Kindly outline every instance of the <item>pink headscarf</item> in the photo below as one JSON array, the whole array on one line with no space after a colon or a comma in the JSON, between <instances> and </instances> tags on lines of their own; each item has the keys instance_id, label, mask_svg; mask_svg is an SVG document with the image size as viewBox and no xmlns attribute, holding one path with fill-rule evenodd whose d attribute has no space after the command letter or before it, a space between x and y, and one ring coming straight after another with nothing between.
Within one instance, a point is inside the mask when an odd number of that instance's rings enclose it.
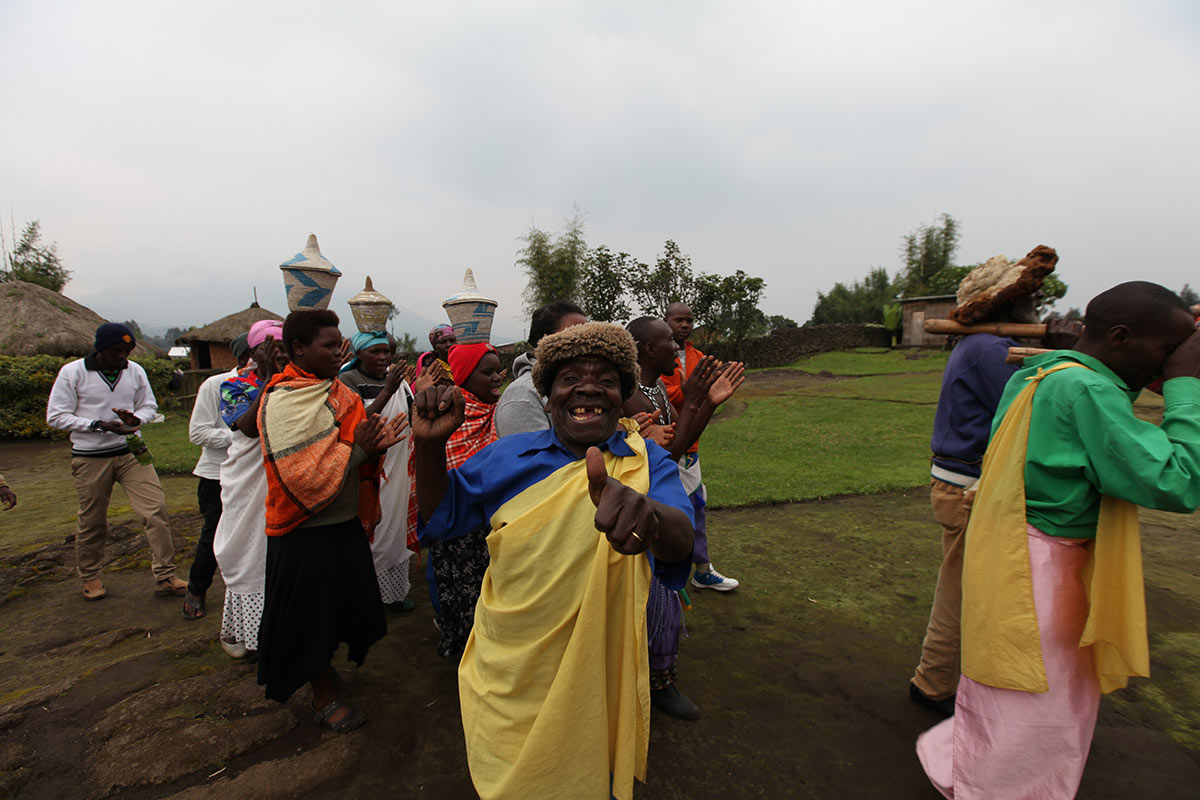
<instances>
[{"instance_id":1,"label":"pink headscarf","mask_svg":"<svg viewBox=\"0 0 1200 800\"><path fill-rule=\"evenodd\" d=\"M282 342L282 329L283 323L278 320L262 320L253 324L249 330L247 342L249 347L253 349L259 346L268 338L273 338Z\"/></svg>"}]
</instances>

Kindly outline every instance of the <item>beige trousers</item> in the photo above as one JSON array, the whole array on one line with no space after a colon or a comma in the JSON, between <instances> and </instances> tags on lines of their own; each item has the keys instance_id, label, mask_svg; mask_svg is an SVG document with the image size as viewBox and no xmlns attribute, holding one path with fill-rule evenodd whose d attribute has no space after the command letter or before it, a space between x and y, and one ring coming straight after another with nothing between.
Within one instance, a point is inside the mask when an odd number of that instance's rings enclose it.
<instances>
[{"instance_id":1,"label":"beige trousers","mask_svg":"<svg viewBox=\"0 0 1200 800\"><path fill-rule=\"evenodd\" d=\"M85 580L98 577L103 566L109 501L114 482L120 484L129 498L131 506L143 524L151 553L152 570L156 581L168 580L176 574L173 562L175 550L170 531L163 489L153 465L140 465L132 454L104 458L72 457L71 470L79 502L75 547L79 577Z\"/></svg>"},{"instance_id":2,"label":"beige trousers","mask_svg":"<svg viewBox=\"0 0 1200 800\"><path fill-rule=\"evenodd\" d=\"M960 669L960 640L961 636L962 570L965 533L969 516L969 507L964 501L964 488L936 479L931 480L931 502L935 519L942 527L943 561L939 570L930 617L923 643L921 659L912 681L926 696L938 700L951 696L956 692Z\"/></svg>"}]
</instances>

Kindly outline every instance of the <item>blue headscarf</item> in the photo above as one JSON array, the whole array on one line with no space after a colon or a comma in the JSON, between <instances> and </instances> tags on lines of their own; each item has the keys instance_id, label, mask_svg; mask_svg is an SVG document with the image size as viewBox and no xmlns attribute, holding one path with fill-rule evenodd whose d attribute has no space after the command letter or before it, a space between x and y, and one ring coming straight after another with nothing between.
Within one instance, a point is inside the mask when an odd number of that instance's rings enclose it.
<instances>
[{"instance_id":1,"label":"blue headscarf","mask_svg":"<svg viewBox=\"0 0 1200 800\"><path fill-rule=\"evenodd\" d=\"M379 344L392 345L391 337L384 331L358 332L351 337L351 344L355 357L342 367L340 372L345 372L357 367L359 363L357 353Z\"/></svg>"}]
</instances>

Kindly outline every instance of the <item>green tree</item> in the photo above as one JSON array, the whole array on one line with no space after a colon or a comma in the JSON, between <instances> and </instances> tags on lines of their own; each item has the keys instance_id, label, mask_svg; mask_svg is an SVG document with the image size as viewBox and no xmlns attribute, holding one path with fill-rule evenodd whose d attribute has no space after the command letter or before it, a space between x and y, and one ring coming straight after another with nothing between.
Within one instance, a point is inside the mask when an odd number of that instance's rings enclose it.
<instances>
[{"instance_id":1,"label":"green tree","mask_svg":"<svg viewBox=\"0 0 1200 800\"><path fill-rule=\"evenodd\" d=\"M408 332L396 337L397 343L397 353L408 354L414 354L420 352L420 348L417 338Z\"/></svg>"},{"instance_id":2,"label":"green tree","mask_svg":"<svg viewBox=\"0 0 1200 800\"><path fill-rule=\"evenodd\" d=\"M1041 288L1036 296L1037 302L1037 310L1039 317L1048 312L1055 304L1057 300L1065 296L1070 287L1054 274L1050 274L1045 277Z\"/></svg>"},{"instance_id":3,"label":"green tree","mask_svg":"<svg viewBox=\"0 0 1200 800\"><path fill-rule=\"evenodd\" d=\"M56 242L44 247L41 243L40 221L34 220L26 225L14 249L9 253L5 247L0 247L3 254L4 268L0 272L0 280L19 280L34 283L60 293L70 279L71 272L63 267L57 253Z\"/></svg>"},{"instance_id":4,"label":"green tree","mask_svg":"<svg viewBox=\"0 0 1200 800\"><path fill-rule=\"evenodd\" d=\"M946 266L933 275L928 286L928 293L932 295L944 295L955 294L961 281L977 265L969 265L965 266Z\"/></svg>"},{"instance_id":5,"label":"green tree","mask_svg":"<svg viewBox=\"0 0 1200 800\"><path fill-rule=\"evenodd\" d=\"M921 226L904 237L902 251L904 266L898 281L904 296L911 297L934 294L932 287L936 275L951 265L960 238L959 223L948 214L942 214L939 223Z\"/></svg>"},{"instance_id":6,"label":"green tree","mask_svg":"<svg viewBox=\"0 0 1200 800\"><path fill-rule=\"evenodd\" d=\"M766 318L757 306L766 282L762 278L748 276L743 270L737 270L732 276L721 276L703 273L693 280L695 293L692 309L697 320L736 344L740 359L744 359L744 342L765 327ZM697 308L702 309L703 314L697 313Z\"/></svg>"},{"instance_id":7,"label":"green tree","mask_svg":"<svg viewBox=\"0 0 1200 800\"><path fill-rule=\"evenodd\" d=\"M894 301L897 289L883 267L873 269L861 282L857 280L849 285L837 282L828 293L819 293L809 324L846 324L883 323L883 306Z\"/></svg>"},{"instance_id":8,"label":"green tree","mask_svg":"<svg viewBox=\"0 0 1200 800\"><path fill-rule=\"evenodd\" d=\"M527 284L524 297L528 312L555 301L575 299L578 295L581 266L587 250L581 213L576 209L572 218L568 220L564 229L556 236L533 225L526 236L519 238L527 245L518 252L517 264L522 266L527 276Z\"/></svg>"},{"instance_id":9,"label":"green tree","mask_svg":"<svg viewBox=\"0 0 1200 800\"><path fill-rule=\"evenodd\" d=\"M785 316L779 315L770 315L765 317L765 323L768 332L785 328L795 328L799 327L797 322Z\"/></svg>"},{"instance_id":10,"label":"green tree","mask_svg":"<svg viewBox=\"0 0 1200 800\"><path fill-rule=\"evenodd\" d=\"M691 307L699 325L703 316L696 301L696 278L692 270L690 258L683 253L675 241L667 240L664 245L664 252L657 258L653 268L641 263L633 264L627 275L628 293L645 315L664 316L667 305L676 302L685 302Z\"/></svg>"},{"instance_id":11,"label":"green tree","mask_svg":"<svg viewBox=\"0 0 1200 800\"><path fill-rule=\"evenodd\" d=\"M631 273L645 271L647 265L636 262L627 252L615 254L606 246L602 245L587 252L582 264L579 278L578 303L590 320L607 322L626 321L631 317L631 309L625 299L625 287Z\"/></svg>"},{"instance_id":12,"label":"green tree","mask_svg":"<svg viewBox=\"0 0 1200 800\"><path fill-rule=\"evenodd\" d=\"M1200 293L1190 287L1190 284L1185 283L1179 294L1180 297L1187 305L1192 306L1200 303Z\"/></svg>"}]
</instances>

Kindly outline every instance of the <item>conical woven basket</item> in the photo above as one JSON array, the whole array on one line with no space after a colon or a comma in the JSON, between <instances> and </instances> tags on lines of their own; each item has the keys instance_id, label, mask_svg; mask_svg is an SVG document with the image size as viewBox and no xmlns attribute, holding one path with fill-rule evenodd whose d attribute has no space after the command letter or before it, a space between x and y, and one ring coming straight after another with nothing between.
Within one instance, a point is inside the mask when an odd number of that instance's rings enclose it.
<instances>
[{"instance_id":1,"label":"conical woven basket","mask_svg":"<svg viewBox=\"0 0 1200 800\"><path fill-rule=\"evenodd\" d=\"M360 332L384 331L393 304L388 298L374 290L371 278L367 276L363 290L351 298L348 302L357 327Z\"/></svg>"},{"instance_id":2,"label":"conical woven basket","mask_svg":"<svg viewBox=\"0 0 1200 800\"><path fill-rule=\"evenodd\" d=\"M335 284L341 276L341 272L321 254L315 234L309 234L305 249L280 265L283 276L289 311L324 309L328 307Z\"/></svg>"},{"instance_id":3,"label":"conical woven basket","mask_svg":"<svg viewBox=\"0 0 1200 800\"><path fill-rule=\"evenodd\" d=\"M443 305L454 329L459 344L478 343L488 343L493 320L498 302L483 295L478 290L472 270L466 269L462 289L444 301Z\"/></svg>"}]
</instances>

